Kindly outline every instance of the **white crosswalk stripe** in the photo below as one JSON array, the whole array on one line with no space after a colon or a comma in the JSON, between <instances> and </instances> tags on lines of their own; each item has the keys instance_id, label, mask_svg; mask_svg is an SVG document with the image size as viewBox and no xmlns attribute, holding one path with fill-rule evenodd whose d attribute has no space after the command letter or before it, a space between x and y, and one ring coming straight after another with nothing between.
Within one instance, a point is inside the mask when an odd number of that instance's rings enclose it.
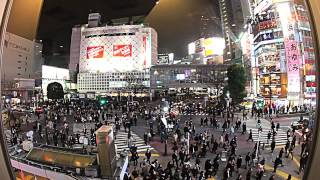
<instances>
[{"instance_id":1,"label":"white crosswalk stripe","mask_svg":"<svg viewBox=\"0 0 320 180\"><path fill-rule=\"evenodd\" d=\"M276 146L283 145L285 145L287 141L287 136L286 132L281 129L279 129L275 137ZM260 134L260 141L261 143L265 143L265 145L270 145L272 140L272 134L268 144L268 133L269 131L272 132L271 129L263 129L262 133L261 131ZM252 132L253 140L254 142L258 142L259 137L258 130L257 128L252 128ZM251 130L248 130L248 134L249 132Z\"/></svg>"},{"instance_id":2,"label":"white crosswalk stripe","mask_svg":"<svg viewBox=\"0 0 320 180\"><path fill-rule=\"evenodd\" d=\"M181 115L188 116L194 116L192 115L199 116L207 116L210 114L206 113L189 113L183 112L185 113L181 113Z\"/></svg>"},{"instance_id":3,"label":"white crosswalk stripe","mask_svg":"<svg viewBox=\"0 0 320 180\"><path fill-rule=\"evenodd\" d=\"M125 150L129 151L128 144L128 133L122 130L121 130L117 132L116 136L115 143L117 150L118 153L120 153L124 151ZM135 133L131 131L131 135L133 138L133 143L137 148L137 152L144 152L148 150L146 149L153 150L155 149L149 145L145 145L144 140L136 134Z\"/></svg>"}]
</instances>

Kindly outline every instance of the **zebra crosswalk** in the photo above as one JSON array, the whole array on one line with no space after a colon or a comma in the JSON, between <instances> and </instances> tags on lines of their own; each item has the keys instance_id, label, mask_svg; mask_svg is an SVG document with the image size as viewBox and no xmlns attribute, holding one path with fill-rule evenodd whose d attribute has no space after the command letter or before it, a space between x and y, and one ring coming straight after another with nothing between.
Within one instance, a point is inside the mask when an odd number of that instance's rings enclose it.
<instances>
[{"instance_id":1,"label":"zebra crosswalk","mask_svg":"<svg viewBox=\"0 0 320 180\"><path fill-rule=\"evenodd\" d=\"M184 112L182 113L181 114L181 115L186 116L207 116L210 114L202 112L198 113L190 113Z\"/></svg>"},{"instance_id":2,"label":"zebra crosswalk","mask_svg":"<svg viewBox=\"0 0 320 180\"><path fill-rule=\"evenodd\" d=\"M117 153L120 153L124 151L124 150L129 151L128 142L128 133L123 130L121 130L116 133L115 143L117 151ZM144 152L148 150L146 149L153 150L155 149L149 145L147 145L143 142L145 141L135 133L132 131L131 130L131 135L133 138L133 142L131 143L137 147L137 152Z\"/></svg>"},{"instance_id":3,"label":"zebra crosswalk","mask_svg":"<svg viewBox=\"0 0 320 180\"><path fill-rule=\"evenodd\" d=\"M283 145L285 145L287 141L287 135L285 131L281 129L279 129L275 137L276 146ZM272 132L271 129L263 129L262 133L261 131L260 134L260 141L261 143L265 143L266 146L269 146L271 144L272 140L272 135L271 138L268 143L268 133L269 131ZM258 129L256 128L251 128L252 130L252 135L254 143L259 141L259 136ZM248 130L248 134L249 132L251 130Z\"/></svg>"}]
</instances>

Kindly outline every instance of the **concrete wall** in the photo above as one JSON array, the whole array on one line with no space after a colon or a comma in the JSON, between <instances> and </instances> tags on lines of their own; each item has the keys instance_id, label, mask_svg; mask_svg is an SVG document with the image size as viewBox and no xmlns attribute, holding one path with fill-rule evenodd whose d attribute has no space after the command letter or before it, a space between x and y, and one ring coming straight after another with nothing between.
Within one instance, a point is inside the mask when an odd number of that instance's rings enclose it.
<instances>
[{"instance_id":1,"label":"concrete wall","mask_svg":"<svg viewBox=\"0 0 320 180\"><path fill-rule=\"evenodd\" d=\"M316 54L316 58L317 76L318 85L317 90L317 116L315 129L315 133L313 137L314 147L313 151L309 158L309 167L308 167L304 177L305 180L315 180L319 179L319 174L320 154L320 126L319 122L320 116L319 112L320 108L320 101L319 90L320 86L319 79L319 72L320 68L319 63L320 59L319 54ZM307 0L308 4L311 11L311 18L313 21L315 36L317 43L318 47L316 47L319 52L320 38L320 1L318 0Z\"/></svg>"},{"instance_id":2,"label":"concrete wall","mask_svg":"<svg viewBox=\"0 0 320 180\"><path fill-rule=\"evenodd\" d=\"M0 144L0 171L1 179L3 179L7 180L13 179L13 175L11 171L11 167L9 167L10 163L9 158L7 155L8 153L6 149L5 139L6 139L4 136L2 120L0 119ZM7 24L8 17L11 7L12 0L0 0L0 64L2 61L2 55L5 37L5 31ZM0 69L2 69L1 65ZM1 113L0 116L2 115Z\"/></svg>"}]
</instances>

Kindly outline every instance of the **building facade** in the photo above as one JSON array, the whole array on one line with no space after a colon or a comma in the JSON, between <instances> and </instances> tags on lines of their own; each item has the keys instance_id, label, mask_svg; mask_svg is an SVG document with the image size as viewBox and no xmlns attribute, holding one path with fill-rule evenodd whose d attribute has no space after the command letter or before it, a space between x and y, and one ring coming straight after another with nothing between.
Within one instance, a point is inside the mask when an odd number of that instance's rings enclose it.
<instances>
[{"instance_id":1,"label":"building facade","mask_svg":"<svg viewBox=\"0 0 320 180\"><path fill-rule=\"evenodd\" d=\"M208 38L201 38L193 42L188 44L188 53L190 61L193 64L205 64L212 65L223 64L223 54L225 47L225 43L223 38L219 37L210 37Z\"/></svg>"},{"instance_id":2,"label":"building facade","mask_svg":"<svg viewBox=\"0 0 320 180\"><path fill-rule=\"evenodd\" d=\"M157 91L169 90L167 89L172 88L177 90L186 89L195 89L204 88L208 89L212 93L218 95L224 86L226 82L226 78L228 65L210 65L188 64L176 64L172 65L159 65L151 67L151 90L153 94Z\"/></svg>"},{"instance_id":3,"label":"building facade","mask_svg":"<svg viewBox=\"0 0 320 180\"><path fill-rule=\"evenodd\" d=\"M109 26L89 28L84 27L80 28L81 32L81 40L79 46L72 43L71 47L76 48L70 52L80 52L79 57L78 91L81 93L89 93L94 92L101 93L105 93L109 95L113 95L118 94L124 91L128 92L139 91L145 95L149 94L150 80L150 70L151 66L156 64L158 59L157 54L157 34L155 30L149 27L142 25L123 25L119 26ZM75 60L69 63L71 64L74 70L75 64ZM77 42L78 36L74 36L74 42ZM76 59L76 55L72 58ZM75 33L79 33L77 30Z\"/></svg>"},{"instance_id":4,"label":"building facade","mask_svg":"<svg viewBox=\"0 0 320 180\"><path fill-rule=\"evenodd\" d=\"M226 47L224 53L224 62L230 64L235 63L236 59L240 59L238 58L242 55L239 55L239 48L241 48L237 45L239 36L243 31L245 25L250 18L251 14L251 0L219 0L220 12L222 28L223 35L225 40L225 43Z\"/></svg>"},{"instance_id":5,"label":"building facade","mask_svg":"<svg viewBox=\"0 0 320 180\"><path fill-rule=\"evenodd\" d=\"M314 46L312 38L310 25L306 9L303 1L297 0L277 1L273 0L265 0L257 3L254 11L256 14L253 27L254 43L254 59L252 63L253 71L253 77L256 77L254 83L258 94L262 95L269 103L275 103L280 106L283 105L291 105L314 104L316 96L316 76Z\"/></svg>"},{"instance_id":6,"label":"building facade","mask_svg":"<svg viewBox=\"0 0 320 180\"><path fill-rule=\"evenodd\" d=\"M16 87L17 79L33 79L34 82L36 78L37 79L41 79L41 65L43 64L42 51L42 45L41 43L29 40L8 32L7 31L5 38L2 66L3 66L1 73L1 86L3 90L2 95L10 95L13 97L17 95L17 93L14 93L13 89L18 88ZM28 92L30 89L28 86Z\"/></svg>"}]
</instances>

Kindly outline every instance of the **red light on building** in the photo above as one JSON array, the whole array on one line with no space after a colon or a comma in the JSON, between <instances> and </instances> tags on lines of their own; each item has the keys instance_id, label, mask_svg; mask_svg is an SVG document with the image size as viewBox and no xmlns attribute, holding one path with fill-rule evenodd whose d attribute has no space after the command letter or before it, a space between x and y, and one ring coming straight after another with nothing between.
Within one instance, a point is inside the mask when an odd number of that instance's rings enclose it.
<instances>
[{"instance_id":1,"label":"red light on building","mask_svg":"<svg viewBox=\"0 0 320 180\"><path fill-rule=\"evenodd\" d=\"M316 82L306 82L306 86L309 87L316 87Z\"/></svg>"}]
</instances>

